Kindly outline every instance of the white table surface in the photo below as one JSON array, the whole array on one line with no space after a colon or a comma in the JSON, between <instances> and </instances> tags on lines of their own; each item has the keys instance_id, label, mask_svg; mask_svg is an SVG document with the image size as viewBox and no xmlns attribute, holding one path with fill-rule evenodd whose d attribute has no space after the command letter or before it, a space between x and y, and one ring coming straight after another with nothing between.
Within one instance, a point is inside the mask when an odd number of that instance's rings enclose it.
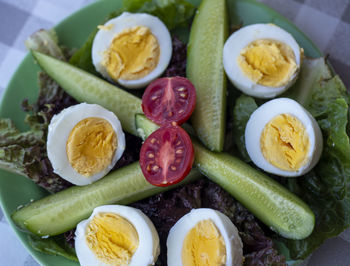
<instances>
[{"instance_id":1,"label":"white table surface","mask_svg":"<svg viewBox=\"0 0 350 266\"><path fill-rule=\"evenodd\" d=\"M261 0L266 4L275 9L292 21L311 38L324 53L330 55L331 62L349 89L350 87L350 0ZM26 53L23 41L33 32L41 28L50 28L68 15L94 1L88 0L0 0L0 98L7 85L12 74ZM0 265L7 266L31 266L38 265L16 237L0 210ZM310 256L305 264L323 266L334 265L341 266L350 265L350 229L339 236L328 240Z\"/></svg>"}]
</instances>

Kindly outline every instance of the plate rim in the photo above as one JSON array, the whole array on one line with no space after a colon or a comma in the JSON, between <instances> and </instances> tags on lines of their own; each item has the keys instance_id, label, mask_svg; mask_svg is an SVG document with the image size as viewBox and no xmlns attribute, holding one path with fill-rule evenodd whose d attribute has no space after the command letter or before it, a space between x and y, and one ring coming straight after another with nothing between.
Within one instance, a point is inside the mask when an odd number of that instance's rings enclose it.
<instances>
[{"instance_id":1,"label":"plate rim","mask_svg":"<svg viewBox=\"0 0 350 266\"><path fill-rule=\"evenodd\" d=\"M288 26L292 27L294 31L301 35L303 39L307 40L309 44L311 44L312 48L319 57L324 56L320 49L316 46L312 40L290 20L281 14L276 10L263 3L256 0L232 0L232 2L248 4L256 5L265 12L272 13L274 14L274 16L283 21L287 21ZM22 236L21 234L23 233L14 223L11 218L11 214L8 210L8 208L4 208L3 200L2 199L2 195L0 195L0 204L5 217L11 229L15 234L17 238L25 248L30 255L39 263L42 265L48 265L46 260L42 260L44 253L37 252L29 243L30 242L26 239L26 235ZM18 73L22 67L31 57L31 52L29 51L18 65L12 75L9 82L3 92L2 98L0 102L0 116L1 116L5 100L7 99L11 86L12 88ZM95 6L97 7L112 0L99 0L86 5L69 15L63 19L52 28L55 29L65 23L73 17ZM74 262L67 259L66 260L70 262ZM113 0L116 1L123 1L121 0ZM50 255L44 254L50 256L54 256Z\"/></svg>"},{"instance_id":2,"label":"plate rim","mask_svg":"<svg viewBox=\"0 0 350 266\"><path fill-rule=\"evenodd\" d=\"M16 237L24 247L27 251L35 260L35 261L41 265L48 265L49 262L42 260L43 255L50 256L55 256L44 253L42 253L36 250L30 245L26 235L22 236L22 232L26 234L29 232L20 231L22 230L16 226L11 217L11 213L7 210L9 209L4 206L4 202L0 194L0 203L1 209L6 219L8 224L13 232L14 232ZM0 117L2 117L2 111L5 101L8 97L9 92L15 81L16 77L18 73L23 66L30 58L32 56L30 51L28 51L22 60L18 65L12 75L9 82L4 90L0 103ZM59 27L78 14L85 12L86 9L89 9L95 6L99 6L104 4L104 2L108 2L111 0L99 0L88 4L67 16L58 23L51 28L55 30ZM60 257L70 262L74 262L62 256ZM12 172L8 173L16 174ZM75 263L79 263L77 265L80 263L76 261ZM118 1L123 1L121 0L115 0Z\"/></svg>"}]
</instances>

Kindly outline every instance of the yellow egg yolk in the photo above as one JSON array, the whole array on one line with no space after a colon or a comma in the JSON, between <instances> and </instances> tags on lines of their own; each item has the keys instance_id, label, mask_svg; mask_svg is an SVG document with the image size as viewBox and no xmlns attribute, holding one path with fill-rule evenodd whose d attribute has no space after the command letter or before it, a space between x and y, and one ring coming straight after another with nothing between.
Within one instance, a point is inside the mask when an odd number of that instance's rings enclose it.
<instances>
[{"instance_id":1,"label":"yellow egg yolk","mask_svg":"<svg viewBox=\"0 0 350 266\"><path fill-rule=\"evenodd\" d=\"M80 121L71 131L66 144L66 149L68 160L73 168L81 175L88 177L100 172L106 168L112 161L117 145L117 137L113 128L109 122L102 118L92 117Z\"/></svg>"},{"instance_id":2,"label":"yellow egg yolk","mask_svg":"<svg viewBox=\"0 0 350 266\"><path fill-rule=\"evenodd\" d=\"M245 75L254 82L261 85L271 87L278 87L286 85L291 79L297 68L295 56L293 51L289 45L273 40L266 40L258 40L251 43L241 51L240 55L238 58L238 64Z\"/></svg>"},{"instance_id":3,"label":"yellow egg yolk","mask_svg":"<svg viewBox=\"0 0 350 266\"><path fill-rule=\"evenodd\" d=\"M264 128L260 140L261 149L265 159L277 168L287 171L296 171L306 164L308 160L308 155L310 147L308 135L304 126L298 118L288 114L283 114L275 116Z\"/></svg>"},{"instance_id":4,"label":"yellow egg yolk","mask_svg":"<svg viewBox=\"0 0 350 266\"><path fill-rule=\"evenodd\" d=\"M92 250L96 257L104 263L110 265L129 265L130 262L133 255L137 249L139 244L139 239L137 231L131 223L126 219L114 213L100 213L95 215L88 225L85 233L86 235L86 240L88 247Z\"/></svg>"},{"instance_id":5,"label":"yellow egg yolk","mask_svg":"<svg viewBox=\"0 0 350 266\"><path fill-rule=\"evenodd\" d=\"M134 80L139 79L149 74L157 65L159 60L160 50L157 38L152 33L149 28L142 26L136 26L124 30L115 36L109 48L104 57L102 64L105 66L110 77L115 80L121 79L126 80Z\"/></svg>"},{"instance_id":6,"label":"yellow egg yolk","mask_svg":"<svg viewBox=\"0 0 350 266\"><path fill-rule=\"evenodd\" d=\"M226 259L226 249L224 240L214 223L210 220L204 220L197 223L190 231L186 236L184 242L182 249L182 262L184 266L218 266L225 265Z\"/></svg>"}]
</instances>

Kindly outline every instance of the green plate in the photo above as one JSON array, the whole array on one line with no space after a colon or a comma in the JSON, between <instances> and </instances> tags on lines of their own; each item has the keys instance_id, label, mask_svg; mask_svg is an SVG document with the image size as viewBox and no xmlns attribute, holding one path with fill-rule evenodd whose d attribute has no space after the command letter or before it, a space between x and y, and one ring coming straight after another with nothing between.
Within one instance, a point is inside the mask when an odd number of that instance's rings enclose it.
<instances>
[{"instance_id":1,"label":"green plate","mask_svg":"<svg viewBox=\"0 0 350 266\"><path fill-rule=\"evenodd\" d=\"M62 257L45 255L34 250L29 246L26 234L18 230L13 223L10 217L11 213L19 206L27 203L33 199L38 199L46 195L45 191L41 189L31 181L21 176L3 171L0 171L0 201L5 215L15 232L22 242L33 256L40 264L53 266L58 265L78 265L78 263L70 261ZM253 0L229 0L228 3L230 22L233 25L242 24L244 25L256 23L273 23L285 29L293 35L298 42L300 46L304 48L306 55L312 57L318 57L322 55L318 48L295 26L285 18L273 10L264 5ZM4 94L0 107L0 116L11 118L20 130L26 130L27 126L23 123L25 115L21 110L20 105L23 99L26 98L31 102L35 100L38 92L37 83L37 73L39 69L32 59L31 55L27 55L13 76ZM55 27L61 43L69 47L77 47L81 46L91 31L112 11L121 7L121 0L100 0L84 8L70 16ZM192 0L191 3L198 4L199 0Z\"/></svg>"}]
</instances>

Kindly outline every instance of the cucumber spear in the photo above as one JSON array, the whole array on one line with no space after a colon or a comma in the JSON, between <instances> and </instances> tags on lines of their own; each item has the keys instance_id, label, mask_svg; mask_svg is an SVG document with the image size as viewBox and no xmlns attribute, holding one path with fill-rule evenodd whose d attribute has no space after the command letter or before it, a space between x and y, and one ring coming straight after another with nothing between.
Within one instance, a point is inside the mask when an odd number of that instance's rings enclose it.
<instances>
[{"instance_id":1,"label":"cucumber spear","mask_svg":"<svg viewBox=\"0 0 350 266\"><path fill-rule=\"evenodd\" d=\"M187 76L194 85L196 89L197 97L196 107L191 119L192 123L197 135L207 148L214 151L222 151L224 146L226 103L226 77L224 71L222 50L228 34L228 23L226 7L226 0L203 0L195 17L191 28L188 47L187 64L186 72Z\"/></svg>"},{"instance_id":2,"label":"cucumber spear","mask_svg":"<svg viewBox=\"0 0 350 266\"><path fill-rule=\"evenodd\" d=\"M302 200L278 183L261 172L255 169L238 159L225 153L217 153L210 151L194 139L193 143L195 151L195 165L198 170L212 180L220 185L245 206L258 218L273 230L287 238L296 239L302 239L310 235L314 227L315 217L311 210ZM51 77L69 93L81 101L95 101L106 108L112 103L110 98L102 97L102 90L112 96L114 91L117 96L121 90L111 85L106 86L100 79L64 62L37 52L32 52L41 67L49 74L53 73ZM130 112L120 112L116 109L110 111L115 111L123 126L123 121L135 122L132 132L144 137L150 134L157 126L142 115L136 115L134 107L141 104L141 99L135 97L132 101L126 101L121 97L113 97L113 104L117 106L123 104L124 108L130 108ZM41 224L40 219L29 218L34 213L39 216L42 210L49 210L55 206L54 195L50 200L40 200L42 204L33 203L15 213L13 217L18 217L18 213L22 211L24 219L16 219L17 224L26 228L39 228L37 223ZM69 219L77 222L83 215L78 216L75 211L77 207L67 204L70 197L74 195L84 202L84 197L71 192L71 196L67 195L63 197L64 212L69 214ZM58 224L53 222L62 219L61 223L66 224L63 220L68 218L62 213L58 216L52 215L49 223L45 223L44 229L52 235L63 232L61 227L58 231ZM107 177L91 185L91 189L104 181ZM75 80L74 86L69 86L67 80ZM140 171L136 171L136 176L140 179ZM138 195L134 187L131 193ZM31 212L26 212L26 208L32 208ZM66 228L71 227L72 223L67 223ZM126 176L117 171L116 175ZM85 205L79 203L79 208ZM87 77L91 82L86 82ZM118 171L123 172L123 168Z\"/></svg>"}]
</instances>

